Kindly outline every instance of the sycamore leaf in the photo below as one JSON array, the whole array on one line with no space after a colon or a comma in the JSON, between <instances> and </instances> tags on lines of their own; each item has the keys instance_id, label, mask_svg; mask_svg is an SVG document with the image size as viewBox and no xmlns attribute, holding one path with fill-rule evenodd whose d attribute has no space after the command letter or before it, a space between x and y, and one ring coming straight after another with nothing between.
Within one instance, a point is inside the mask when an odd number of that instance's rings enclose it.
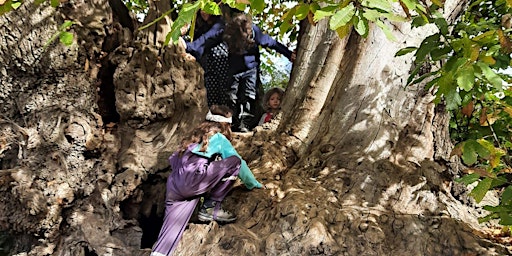
<instances>
[{"instance_id":1,"label":"sycamore leaf","mask_svg":"<svg viewBox=\"0 0 512 256\"><path fill-rule=\"evenodd\" d=\"M491 188L492 180L491 178L486 178L481 181L478 184L470 193L469 195L473 197L477 203L480 203L490 188Z\"/></svg>"},{"instance_id":2,"label":"sycamore leaf","mask_svg":"<svg viewBox=\"0 0 512 256\"><path fill-rule=\"evenodd\" d=\"M481 70L486 79L497 89L502 91L502 87L503 81L500 76L499 76L485 63L481 62L477 62L476 65L481 68Z\"/></svg>"},{"instance_id":3,"label":"sycamore leaf","mask_svg":"<svg viewBox=\"0 0 512 256\"><path fill-rule=\"evenodd\" d=\"M456 79L457 83L457 85L461 88L466 91L470 91L473 87L475 82L475 78L473 66L469 66L465 68L460 70Z\"/></svg>"},{"instance_id":4,"label":"sycamore leaf","mask_svg":"<svg viewBox=\"0 0 512 256\"><path fill-rule=\"evenodd\" d=\"M473 165L477 161L477 157L480 156L483 158L487 158L490 154L490 152L486 147L481 144L482 142L480 141L478 142L474 140L467 140L464 144L462 150L463 151L462 158L465 164L469 165Z\"/></svg>"}]
</instances>

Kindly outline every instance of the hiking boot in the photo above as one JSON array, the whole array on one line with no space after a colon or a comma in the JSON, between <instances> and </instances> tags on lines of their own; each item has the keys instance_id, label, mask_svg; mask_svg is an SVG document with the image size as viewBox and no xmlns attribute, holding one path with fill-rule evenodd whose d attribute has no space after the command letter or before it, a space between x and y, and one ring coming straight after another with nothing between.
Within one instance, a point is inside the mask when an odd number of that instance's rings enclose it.
<instances>
[{"instance_id":1,"label":"hiking boot","mask_svg":"<svg viewBox=\"0 0 512 256\"><path fill-rule=\"evenodd\" d=\"M236 215L228 211L221 208L220 205L208 208L202 206L198 214L198 219L205 222L214 220L218 222L222 222L227 223L233 222L237 219Z\"/></svg>"}]
</instances>

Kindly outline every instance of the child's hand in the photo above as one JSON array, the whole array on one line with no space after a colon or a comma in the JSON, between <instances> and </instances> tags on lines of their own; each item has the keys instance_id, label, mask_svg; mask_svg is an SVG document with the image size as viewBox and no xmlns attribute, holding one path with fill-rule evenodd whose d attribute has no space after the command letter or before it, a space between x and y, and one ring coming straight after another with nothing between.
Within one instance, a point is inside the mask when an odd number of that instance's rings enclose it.
<instances>
[{"instance_id":1,"label":"child's hand","mask_svg":"<svg viewBox=\"0 0 512 256\"><path fill-rule=\"evenodd\" d=\"M186 61L194 61L196 60L195 57L188 53L184 53L183 56Z\"/></svg>"},{"instance_id":2,"label":"child's hand","mask_svg":"<svg viewBox=\"0 0 512 256\"><path fill-rule=\"evenodd\" d=\"M292 53L291 58L290 56L290 61L293 63L295 61L296 57L296 51L295 49Z\"/></svg>"}]
</instances>

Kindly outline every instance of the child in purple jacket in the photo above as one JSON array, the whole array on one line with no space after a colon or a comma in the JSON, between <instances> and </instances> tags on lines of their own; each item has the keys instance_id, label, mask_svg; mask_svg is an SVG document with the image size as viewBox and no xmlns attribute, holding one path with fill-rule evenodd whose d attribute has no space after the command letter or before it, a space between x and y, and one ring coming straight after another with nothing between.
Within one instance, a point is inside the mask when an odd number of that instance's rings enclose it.
<instances>
[{"instance_id":1,"label":"child in purple jacket","mask_svg":"<svg viewBox=\"0 0 512 256\"><path fill-rule=\"evenodd\" d=\"M231 138L231 112L228 107L213 105L207 115L206 120L195 129L190 136L183 140L179 149L170 156L169 160L172 171L168 177L166 191L166 207L164 221L157 241L153 247L151 256L157 256L172 255L201 196L206 196L198 215L199 220L204 221L232 222L236 220L236 216L232 213L221 208L221 203L239 177L248 189L263 188L262 184L257 181L244 160L239 155L230 142Z\"/></svg>"}]
</instances>

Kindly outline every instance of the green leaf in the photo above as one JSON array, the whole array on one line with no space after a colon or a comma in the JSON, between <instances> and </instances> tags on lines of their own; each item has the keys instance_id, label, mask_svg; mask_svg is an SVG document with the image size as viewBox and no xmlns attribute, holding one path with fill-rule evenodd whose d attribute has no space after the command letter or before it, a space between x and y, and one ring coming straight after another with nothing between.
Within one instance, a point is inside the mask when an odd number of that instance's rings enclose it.
<instances>
[{"instance_id":1,"label":"green leaf","mask_svg":"<svg viewBox=\"0 0 512 256\"><path fill-rule=\"evenodd\" d=\"M384 0L364 0L366 1L362 1L362 5L367 7L369 8L373 8L381 10L388 13L392 13L393 12L391 4L388 1Z\"/></svg>"},{"instance_id":2,"label":"green leaf","mask_svg":"<svg viewBox=\"0 0 512 256\"><path fill-rule=\"evenodd\" d=\"M12 4L12 8L15 10L18 9L21 5L23 3L19 2L15 2Z\"/></svg>"},{"instance_id":3,"label":"green leaf","mask_svg":"<svg viewBox=\"0 0 512 256\"><path fill-rule=\"evenodd\" d=\"M443 18L436 18L434 21L434 22L440 30L441 34L446 35L447 35L449 31L448 30L448 25L445 19Z\"/></svg>"},{"instance_id":4,"label":"green leaf","mask_svg":"<svg viewBox=\"0 0 512 256\"><path fill-rule=\"evenodd\" d=\"M432 50L430 54L433 61L437 61L445 59L447 59L447 55L452 52L452 48L445 46L439 46L439 48L435 49Z\"/></svg>"},{"instance_id":5,"label":"green leaf","mask_svg":"<svg viewBox=\"0 0 512 256\"><path fill-rule=\"evenodd\" d=\"M475 78L473 66L469 66L460 70L458 73L458 77L456 78L457 84L458 86L464 90L469 92L473 87L475 82Z\"/></svg>"},{"instance_id":6,"label":"green leaf","mask_svg":"<svg viewBox=\"0 0 512 256\"><path fill-rule=\"evenodd\" d=\"M436 33L424 39L420 45L419 49L417 50L416 55L415 63L418 64L424 61L426 56L433 50L438 48L440 44L439 39L440 41L440 34Z\"/></svg>"},{"instance_id":7,"label":"green leaf","mask_svg":"<svg viewBox=\"0 0 512 256\"><path fill-rule=\"evenodd\" d=\"M412 24L412 27L420 27L425 25L429 22L428 21L424 16L418 16L414 17L411 24Z\"/></svg>"},{"instance_id":8,"label":"green leaf","mask_svg":"<svg viewBox=\"0 0 512 256\"><path fill-rule=\"evenodd\" d=\"M508 182L506 178L504 177L499 177L492 179L491 189L492 188L493 188L501 186L507 183Z\"/></svg>"},{"instance_id":9,"label":"green leaf","mask_svg":"<svg viewBox=\"0 0 512 256\"><path fill-rule=\"evenodd\" d=\"M488 159L487 158L491 155L491 150L492 152L495 148L492 142L490 142L484 139L478 139L477 141L478 145L475 148L475 149L480 157Z\"/></svg>"},{"instance_id":10,"label":"green leaf","mask_svg":"<svg viewBox=\"0 0 512 256\"><path fill-rule=\"evenodd\" d=\"M499 217L498 213L492 213L484 217L478 218L478 222L481 223L487 222L493 219L495 219L499 218Z\"/></svg>"},{"instance_id":11,"label":"green leaf","mask_svg":"<svg viewBox=\"0 0 512 256\"><path fill-rule=\"evenodd\" d=\"M501 197L501 205L510 205L512 202L512 185L509 185L504 191Z\"/></svg>"},{"instance_id":12,"label":"green leaf","mask_svg":"<svg viewBox=\"0 0 512 256\"><path fill-rule=\"evenodd\" d=\"M221 12L220 6L213 2L207 1L205 4L201 9L207 13L214 15L222 15L222 10ZM256 0L259 1L264 1L262 0Z\"/></svg>"},{"instance_id":13,"label":"green leaf","mask_svg":"<svg viewBox=\"0 0 512 256\"><path fill-rule=\"evenodd\" d=\"M55 8L59 6L60 2L59 0L51 0L51 6Z\"/></svg>"},{"instance_id":14,"label":"green leaf","mask_svg":"<svg viewBox=\"0 0 512 256\"><path fill-rule=\"evenodd\" d=\"M370 21L376 22L379 18L380 17L380 13L378 11L370 9L365 9L363 13L362 12L363 17Z\"/></svg>"},{"instance_id":15,"label":"green leaf","mask_svg":"<svg viewBox=\"0 0 512 256\"><path fill-rule=\"evenodd\" d=\"M490 178L486 178L481 181L478 184L470 193L470 195L474 198L477 203L480 203L490 188L491 187L492 179Z\"/></svg>"},{"instance_id":16,"label":"green leaf","mask_svg":"<svg viewBox=\"0 0 512 256\"><path fill-rule=\"evenodd\" d=\"M262 13L265 8L265 4L264 0L251 0L251 1L250 5L252 10L256 13Z\"/></svg>"},{"instance_id":17,"label":"green leaf","mask_svg":"<svg viewBox=\"0 0 512 256\"><path fill-rule=\"evenodd\" d=\"M499 90L502 90L503 80L486 64L482 62L477 62L476 65L481 69L483 74L485 77L489 82L489 83L493 85L493 87Z\"/></svg>"},{"instance_id":18,"label":"green leaf","mask_svg":"<svg viewBox=\"0 0 512 256\"><path fill-rule=\"evenodd\" d=\"M62 31L63 31L70 27L74 24L74 22L69 20L67 20L60 26L59 30Z\"/></svg>"},{"instance_id":19,"label":"green leaf","mask_svg":"<svg viewBox=\"0 0 512 256\"><path fill-rule=\"evenodd\" d=\"M465 184L465 185L469 185L479 180L480 176L476 173L472 173L464 176L460 178L455 180L457 182L461 182Z\"/></svg>"},{"instance_id":20,"label":"green leaf","mask_svg":"<svg viewBox=\"0 0 512 256\"><path fill-rule=\"evenodd\" d=\"M475 163L476 163L478 155L476 149L477 148L481 145L474 140L467 140L464 144L462 149L463 153L462 158L463 162L467 165L472 165Z\"/></svg>"},{"instance_id":21,"label":"green leaf","mask_svg":"<svg viewBox=\"0 0 512 256\"><path fill-rule=\"evenodd\" d=\"M11 1L8 1L2 5L0 5L0 15L2 15L12 10L12 5Z\"/></svg>"},{"instance_id":22,"label":"green leaf","mask_svg":"<svg viewBox=\"0 0 512 256\"><path fill-rule=\"evenodd\" d=\"M392 33L392 30L385 24L380 20L377 20L376 22L377 26L379 26L382 30L386 36L388 40L392 41L396 41L396 39Z\"/></svg>"},{"instance_id":23,"label":"green leaf","mask_svg":"<svg viewBox=\"0 0 512 256\"><path fill-rule=\"evenodd\" d=\"M309 5L305 3L302 3L297 6L296 5L296 10L295 15L298 20L302 20L306 18L309 12L310 8L310 6Z\"/></svg>"},{"instance_id":24,"label":"green leaf","mask_svg":"<svg viewBox=\"0 0 512 256\"><path fill-rule=\"evenodd\" d=\"M330 22L330 28L331 30L335 30L341 27L346 25L352 18L354 16L355 12L356 11L354 6L353 3L351 3L338 11L331 17Z\"/></svg>"},{"instance_id":25,"label":"green leaf","mask_svg":"<svg viewBox=\"0 0 512 256\"><path fill-rule=\"evenodd\" d=\"M328 6L314 12L314 21L316 22L324 18L332 16L335 12L337 10L337 6Z\"/></svg>"},{"instance_id":26,"label":"green leaf","mask_svg":"<svg viewBox=\"0 0 512 256\"><path fill-rule=\"evenodd\" d=\"M414 10L416 7L417 3L416 1L408 0L401 0L401 2L405 4L406 7L410 10Z\"/></svg>"},{"instance_id":27,"label":"green leaf","mask_svg":"<svg viewBox=\"0 0 512 256\"><path fill-rule=\"evenodd\" d=\"M499 224L507 226L512 225L512 216L509 210L508 212L502 211L504 212L500 212L499 215L500 219Z\"/></svg>"},{"instance_id":28,"label":"green leaf","mask_svg":"<svg viewBox=\"0 0 512 256\"><path fill-rule=\"evenodd\" d=\"M359 15L354 16L353 23L355 29L358 34L364 37L365 37L368 35L369 29L368 20L366 20L359 12Z\"/></svg>"},{"instance_id":29,"label":"green leaf","mask_svg":"<svg viewBox=\"0 0 512 256\"><path fill-rule=\"evenodd\" d=\"M398 51L395 55L395 57L402 56L415 51L419 48L415 47L405 47L407 48L403 48Z\"/></svg>"},{"instance_id":30,"label":"green leaf","mask_svg":"<svg viewBox=\"0 0 512 256\"><path fill-rule=\"evenodd\" d=\"M69 32L61 32L59 36L59 38L60 42L66 45L66 46L70 46L73 42L73 34Z\"/></svg>"}]
</instances>

